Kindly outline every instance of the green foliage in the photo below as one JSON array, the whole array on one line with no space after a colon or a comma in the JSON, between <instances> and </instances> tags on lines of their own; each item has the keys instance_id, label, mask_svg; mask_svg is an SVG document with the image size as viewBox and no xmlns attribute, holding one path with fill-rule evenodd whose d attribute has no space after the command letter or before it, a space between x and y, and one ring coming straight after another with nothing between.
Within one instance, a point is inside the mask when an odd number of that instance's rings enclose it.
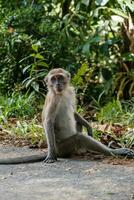
<instances>
[{"instance_id":1,"label":"green foliage","mask_svg":"<svg viewBox=\"0 0 134 200\"><path fill-rule=\"evenodd\" d=\"M132 98L129 100L122 101L122 107L124 112L122 117L121 118L125 125L126 125L133 128L134 126L134 98Z\"/></svg>"},{"instance_id":2,"label":"green foliage","mask_svg":"<svg viewBox=\"0 0 134 200\"><path fill-rule=\"evenodd\" d=\"M101 104L104 104L114 97L118 96L118 98L128 98L133 95L133 70L129 65L133 66L133 54L130 55L128 47L122 51L122 50L126 45L126 41L122 34L122 23L128 19L129 13L133 14L134 10L133 2L129 1L109 0L84 1L79 0L75 1L47 0L27 1L23 0L19 1L11 1L9 2L1 0L0 3L0 54L0 86L1 92L11 94L14 88L25 89L21 86L22 82L26 91L35 92L44 94L45 90L42 81L49 69L56 67L62 67L70 71L73 77L73 83L75 86L77 91L80 105L90 103L93 99L97 100L99 96L103 93L101 100ZM124 63L127 64L128 68L127 72L122 69Z\"/></svg>"},{"instance_id":3,"label":"green foliage","mask_svg":"<svg viewBox=\"0 0 134 200\"><path fill-rule=\"evenodd\" d=\"M23 117L21 118L27 119L33 117L34 115L37 111L37 104L35 107L35 98L33 94L29 95L26 94L24 95L17 93L11 93L13 94L9 97L6 97L0 96L0 121L2 121L6 122L9 118L13 117L18 118Z\"/></svg>"},{"instance_id":4,"label":"green foliage","mask_svg":"<svg viewBox=\"0 0 134 200\"><path fill-rule=\"evenodd\" d=\"M45 76L48 70L48 66L45 62L44 60L45 60L43 56L40 54L44 52L39 52L39 47L41 46L40 42L37 43L32 45L32 50L33 48L34 53L31 54L27 57L20 61L21 63L25 60L31 58L33 59L33 63L30 64L23 69L23 71L24 75L27 71L29 75L30 76L23 80L25 81L21 82L24 84L26 88L29 88L30 85L36 92L40 92L39 89L43 79Z\"/></svg>"},{"instance_id":5,"label":"green foliage","mask_svg":"<svg viewBox=\"0 0 134 200\"><path fill-rule=\"evenodd\" d=\"M119 124L127 126L133 128L134 126L134 100L132 97L131 100L120 101L118 100L113 100L113 101L108 103L102 107L97 105L97 103L95 109L98 110L96 115L97 121L98 119L100 123L101 122L105 123L107 122L112 124L115 123L119 123Z\"/></svg>"},{"instance_id":6,"label":"green foliage","mask_svg":"<svg viewBox=\"0 0 134 200\"><path fill-rule=\"evenodd\" d=\"M120 117L122 113L123 113L122 108L120 101L116 100L112 100L114 101L110 102L107 104L102 108L101 109L97 116L97 119L101 122L111 122L109 123L117 122L119 117Z\"/></svg>"},{"instance_id":7,"label":"green foliage","mask_svg":"<svg viewBox=\"0 0 134 200\"><path fill-rule=\"evenodd\" d=\"M121 72L116 73L115 79L114 90L116 90L117 94L117 97L118 99L123 98L133 97L134 85L134 80L133 82L134 74L134 69L132 68L129 69L125 64L124 64L126 68L128 69L125 70L127 71ZM129 57L130 58L129 54L127 57ZM131 57L132 59L133 57L133 56ZM133 62L134 60L134 59L132 60Z\"/></svg>"},{"instance_id":8,"label":"green foliage","mask_svg":"<svg viewBox=\"0 0 134 200\"><path fill-rule=\"evenodd\" d=\"M85 87L85 83L88 82L89 82L90 79L93 71L94 70L89 68L87 63L83 63L79 69L78 70L74 77L73 76L72 82L75 86L80 87Z\"/></svg>"},{"instance_id":9,"label":"green foliage","mask_svg":"<svg viewBox=\"0 0 134 200\"><path fill-rule=\"evenodd\" d=\"M19 83L23 80L24 76L22 72L23 67L24 66L19 63L20 59L27 55L27 53L29 54L31 46L31 39L28 35L20 33L21 34L15 33L14 34L10 36L9 34L6 35L4 39L1 37L1 49L0 56L4 59L1 59L0 64L0 85L1 89L3 92L8 91L12 91L17 83Z\"/></svg>"},{"instance_id":10,"label":"green foliage","mask_svg":"<svg viewBox=\"0 0 134 200\"><path fill-rule=\"evenodd\" d=\"M6 10L5 13L8 13L3 16L1 14L0 19L1 23L0 28L1 28L0 33L0 44L1 48L0 55L2 59L1 58L0 65L0 85L1 91L6 92L4 91L12 92L16 86L16 84L20 84L23 80L29 76L29 72L25 70L25 75L23 70L28 66L36 64L35 59L33 64L33 61L32 56L38 58L36 59L41 59L42 55L36 54L38 55L32 55L34 50L35 46L42 35L41 34L39 30L39 25L38 27L41 17L41 13L45 11L44 10L41 6L34 5L32 7L30 3L28 7L26 7L22 4L23 5L16 4L16 8L12 10L13 9ZM1 8L2 12L4 8ZM26 58L29 57L29 59L23 59ZM22 60L25 62L20 62ZM39 64L42 65L42 63ZM40 67L39 70L41 70ZM15 7L15 2L14 5Z\"/></svg>"}]
</instances>

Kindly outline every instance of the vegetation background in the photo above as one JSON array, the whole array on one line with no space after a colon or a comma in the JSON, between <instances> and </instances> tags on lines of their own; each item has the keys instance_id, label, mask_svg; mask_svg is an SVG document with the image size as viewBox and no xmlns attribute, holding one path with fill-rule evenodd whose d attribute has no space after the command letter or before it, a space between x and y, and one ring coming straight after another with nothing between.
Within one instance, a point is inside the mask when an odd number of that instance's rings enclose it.
<instances>
[{"instance_id":1,"label":"vegetation background","mask_svg":"<svg viewBox=\"0 0 134 200\"><path fill-rule=\"evenodd\" d=\"M72 76L72 83L76 90L78 102L78 110L87 120L91 119L94 123L92 124L94 128L94 137L99 138L103 142L108 144L116 141L116 145L134 147L134 134L133 129L134 125L134 4L133 0L15 0L0 0L0 97L0 124L9 132L14 133L18 136L29 138L32 144L38 143L41 144L44 139L42 127L40 125L40 115L46 92L46 88L43 84L43 78L52 68L61 67L69 71Z\"/></svg>"}]
</instances>

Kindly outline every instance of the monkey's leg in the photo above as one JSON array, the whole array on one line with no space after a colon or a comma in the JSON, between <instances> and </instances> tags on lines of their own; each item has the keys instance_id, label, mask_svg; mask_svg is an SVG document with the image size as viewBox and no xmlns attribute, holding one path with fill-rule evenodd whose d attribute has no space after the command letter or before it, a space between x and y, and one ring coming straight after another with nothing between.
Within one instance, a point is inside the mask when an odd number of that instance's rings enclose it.
<instances>
[{"instance_id":1,"label":"monkey's leg","mask_svg":"<svg viewBox=\"0 0 134 200\"><path fill-rule=\"evenodd\" d=\"M89 136L84 135L81 133L77 133L79 134L74 135L63 141L61 142L63 143L57 143L57 153L58 157L68 157L74 154L85 153L89 150L91 151L100 152L106 155L111 155L110 148L107 147L101 143Z\"/></svg>"},{"instance_id":2,"label":"monkey's leg","mask_svg":"<svg viewBox=\"0 0 134 200\"><path fill-rule=\"evenodd\" d=\"M77 142L78 142L77 144L79 148L84 149L88 151L88 150L102 153L102 154L110 156L112 155L115 156L113 155L122 156L126 156L130 158L134 157L134 151L130 150L132 149L123 148L117 149L113 149L109 148L100 142L89 136L88 136L78 133L77 136Z\"/></svg>"},{"instance_id":3,"label":"monkey's leg","mask_svg":"<svg viewBox=\"0 0 134 200\"><path fill-rule=\"evenodd\" d=\"M57 143L56 146L56 152L58 157L65 158L69 157L74 154L76 153L77 145L76 139L77 135L74 135L66 139L60 143Z\"/></svg>"}]
</instances>

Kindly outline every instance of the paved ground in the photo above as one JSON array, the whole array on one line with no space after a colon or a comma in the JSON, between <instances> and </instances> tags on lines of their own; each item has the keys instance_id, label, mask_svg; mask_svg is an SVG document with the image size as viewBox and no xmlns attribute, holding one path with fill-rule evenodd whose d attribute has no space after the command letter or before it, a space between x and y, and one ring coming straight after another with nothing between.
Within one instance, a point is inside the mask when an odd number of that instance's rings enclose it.
<instances>
[{"instance_id":1,"label":"paved ground","mask_svg":"<svg viewBox=\"0 0 134 200\"><path fill-rule=\"evenodd\" d=\"M134 166L105 164L101 161L90 161L70 159L60 159L59 162L52 164L45 164L42 162L29 164L13 165L0 165L0 200L130 200L134 199ZM9 148L2 150L0 156L5 155L10 152L13 152ZM20 149L14 151L20 152ZM25 152L30 150L24 149Z\"/></svg>"}]
</instances>

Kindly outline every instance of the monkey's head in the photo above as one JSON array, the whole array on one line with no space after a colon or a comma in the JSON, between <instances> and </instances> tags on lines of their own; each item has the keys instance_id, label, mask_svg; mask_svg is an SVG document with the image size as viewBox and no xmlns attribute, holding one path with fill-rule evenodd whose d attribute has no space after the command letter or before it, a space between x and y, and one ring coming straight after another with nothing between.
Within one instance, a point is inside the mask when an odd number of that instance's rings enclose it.
<instances>
[{"instance_id":1,"label":"monkey's head","mask_svg":"<svg viewBox=\"0 0 134 200\"><path fill-rule=\"evenodd\" d=\"M49 89L53 90L51 91L57 94L62 94L64 92L70 81L70 73L65 70L61 68L56 68L52 70L51 70L45 78L46 79L44 79L48 87L48 89Z\"/></svg>"}]
</instances>

